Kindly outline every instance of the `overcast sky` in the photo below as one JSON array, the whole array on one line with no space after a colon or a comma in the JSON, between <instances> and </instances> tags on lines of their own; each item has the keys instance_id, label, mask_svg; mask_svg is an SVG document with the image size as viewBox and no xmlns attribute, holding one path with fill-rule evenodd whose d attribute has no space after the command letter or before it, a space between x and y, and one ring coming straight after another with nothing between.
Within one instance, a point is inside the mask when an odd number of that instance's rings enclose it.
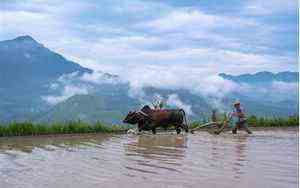
<instances>
[{"instance_id":1,"label":"overcast sky","mask_svg":"<svg viewBox=\"0 0 300 188\"><path fill-rule=\"evenodd\" d=\"M225 72L235 74L261 71L266 70L275 72L289 70L294 71L298 70L298 7L297 0L270 0L266 1L258 0L229 0L225 1L215 0L206 1L194 0L183 0L179 1L171 0L158 1L152 0L103 0L99 1L91 0L62 1L58 0L25 0L21 1L1 0L0 5L0 40L11 39L20 35L30 35L45 46L63 55L68 58L88 67L120 74L137 67L143 67L142 71L147 71L147 67L166 71L170 68L180 67L187 73L197 70L213 73Z\"/></svg>"}]
</instances>

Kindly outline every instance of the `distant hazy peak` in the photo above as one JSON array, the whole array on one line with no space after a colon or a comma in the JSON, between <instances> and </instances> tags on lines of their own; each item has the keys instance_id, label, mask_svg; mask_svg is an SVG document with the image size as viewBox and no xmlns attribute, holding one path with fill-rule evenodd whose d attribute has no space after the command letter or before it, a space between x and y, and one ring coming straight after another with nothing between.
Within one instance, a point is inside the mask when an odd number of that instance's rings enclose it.
<instances>
[{"instance_id":1,"label":"distant hazy peak","mask_svg":"<svg viewBox=\"0 0 300 188\"><path fill-rule=\"evenodd\" d=\"M0 79L11 80L9 85L12 85L12 82L18 80L15 76L17 71L19 80L23 82L27 81L31 79L31 83L35 80L42 80L47 81L47 79L56 79L60 76L65 74L69 74L73 72L88 73L92 73L93 71L87 68L83 67L76 63L68 60L61 55L49 49L42 44L38 42L29 35L23 35L10 40L0 41L0 75ZM4 74L9 76L1 77ZM5 84L0 81L0 85ZM14 75L14 77L12 77L9 75ZM8 84L8 81L5 82Z\"/></svg>"},{"instance_id":2,"label":"distant hazy peak","mask_svg":"<svg viewBox=\"0 0 300 188\"><path fill-rule=\"evenodd\" d=\"M246 74L236 75L236 76L228 74L222 73L219 74L219 76L225 79L230 80L237 82L253 83L262 82L282 81L285 82L298 82L299 80L299 73L297 72L286 71L277 73L274 73L266 71L261 71L263 72L259 72L252 74Z\"/></svg>"},{"instance_id":3,"label":"distant hazy peak","mask_svg":"<svg viewBox=\"0 0 300 188\"><path fill-rule=\"evenodd\" d=\"M13 39L8 40L0 41L0 44L4 45L8 45L8 44L21 47L29 47L27 46L36 47L43 47L43 44L40 43L35 40L35 39L28 35L23 35L25 36L19 36Z\"/></svg>"},{"instance_id":4,"label":"distant hazy peak","mask_svg":"<svg viewBox=\"0 0 300 188\"><path fill-rule=\"evenodd\" d=\"M25 36L19 36L12 40L21 41L31 41L36 42L32 37L28 35L23 35Z\"/></svg>"}]
</instances>

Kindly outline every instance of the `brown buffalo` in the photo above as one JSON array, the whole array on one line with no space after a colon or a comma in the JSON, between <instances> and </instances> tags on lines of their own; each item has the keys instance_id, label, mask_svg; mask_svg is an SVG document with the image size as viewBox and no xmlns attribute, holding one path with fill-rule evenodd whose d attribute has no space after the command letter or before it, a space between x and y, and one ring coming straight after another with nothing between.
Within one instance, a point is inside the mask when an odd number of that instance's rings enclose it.
<instances>
[{"instance_id":1,"label":"brown buffalo","mask_svg":"<svg viewBox=\"0 0 300 188\"><path fill-rule=\"evenodd\" d=\"M186 132L188 132L188 127L186 119L185 111L182 109L164 109L154 110L150 108L150 107L146 105L139 111L129 112L128 114L123 121L124 123L133 124L138 124L138 128L139 132L143 130L152 130L153 134L157 133L156 132L156 128L161 127L165 128L166 130L169 125L174 125L178 134L181 132L181 128L185 129Z\"/></svg>"}]
</instances>

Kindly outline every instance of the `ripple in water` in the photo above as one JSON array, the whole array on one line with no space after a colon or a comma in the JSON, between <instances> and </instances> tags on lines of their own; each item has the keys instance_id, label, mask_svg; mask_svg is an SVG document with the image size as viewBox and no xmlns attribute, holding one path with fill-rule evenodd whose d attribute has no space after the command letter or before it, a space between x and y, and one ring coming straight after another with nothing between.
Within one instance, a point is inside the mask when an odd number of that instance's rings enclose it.
<instances>
[{"instance_id":1,"label":"ripple in water","mask_svg":"<svg viewBox=\"0 0 300 188\"><path fill-rule=\"evenodd\" d=\"M227 133L216 136L205 132L199 132L195 134L177 135L164 134L152 135L82 135L42 137L0 138L0 188L29 187L76 187L141 187L252 187L298 187L298 129L270 129L270 130L257 130L254 135L249 136L243 133L236 135Z\"/></svg>"}]
</instances>

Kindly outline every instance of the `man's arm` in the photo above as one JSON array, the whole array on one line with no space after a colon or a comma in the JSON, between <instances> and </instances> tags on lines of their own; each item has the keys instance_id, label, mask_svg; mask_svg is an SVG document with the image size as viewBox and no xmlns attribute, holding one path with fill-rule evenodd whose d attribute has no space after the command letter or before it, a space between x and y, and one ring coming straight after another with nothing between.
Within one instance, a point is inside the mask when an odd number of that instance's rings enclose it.
<instances>
[{"instance_id":1,"label":"man's arm","mask_svg":"<svg viewBox=\"0 0 300 188\"><path fill-rule=\"evenodd\" d=\"M237 116L241 118L243 118L245 115L244 109L242 108L240 108L236 113Z\"/></svg>"}]
</instances>

